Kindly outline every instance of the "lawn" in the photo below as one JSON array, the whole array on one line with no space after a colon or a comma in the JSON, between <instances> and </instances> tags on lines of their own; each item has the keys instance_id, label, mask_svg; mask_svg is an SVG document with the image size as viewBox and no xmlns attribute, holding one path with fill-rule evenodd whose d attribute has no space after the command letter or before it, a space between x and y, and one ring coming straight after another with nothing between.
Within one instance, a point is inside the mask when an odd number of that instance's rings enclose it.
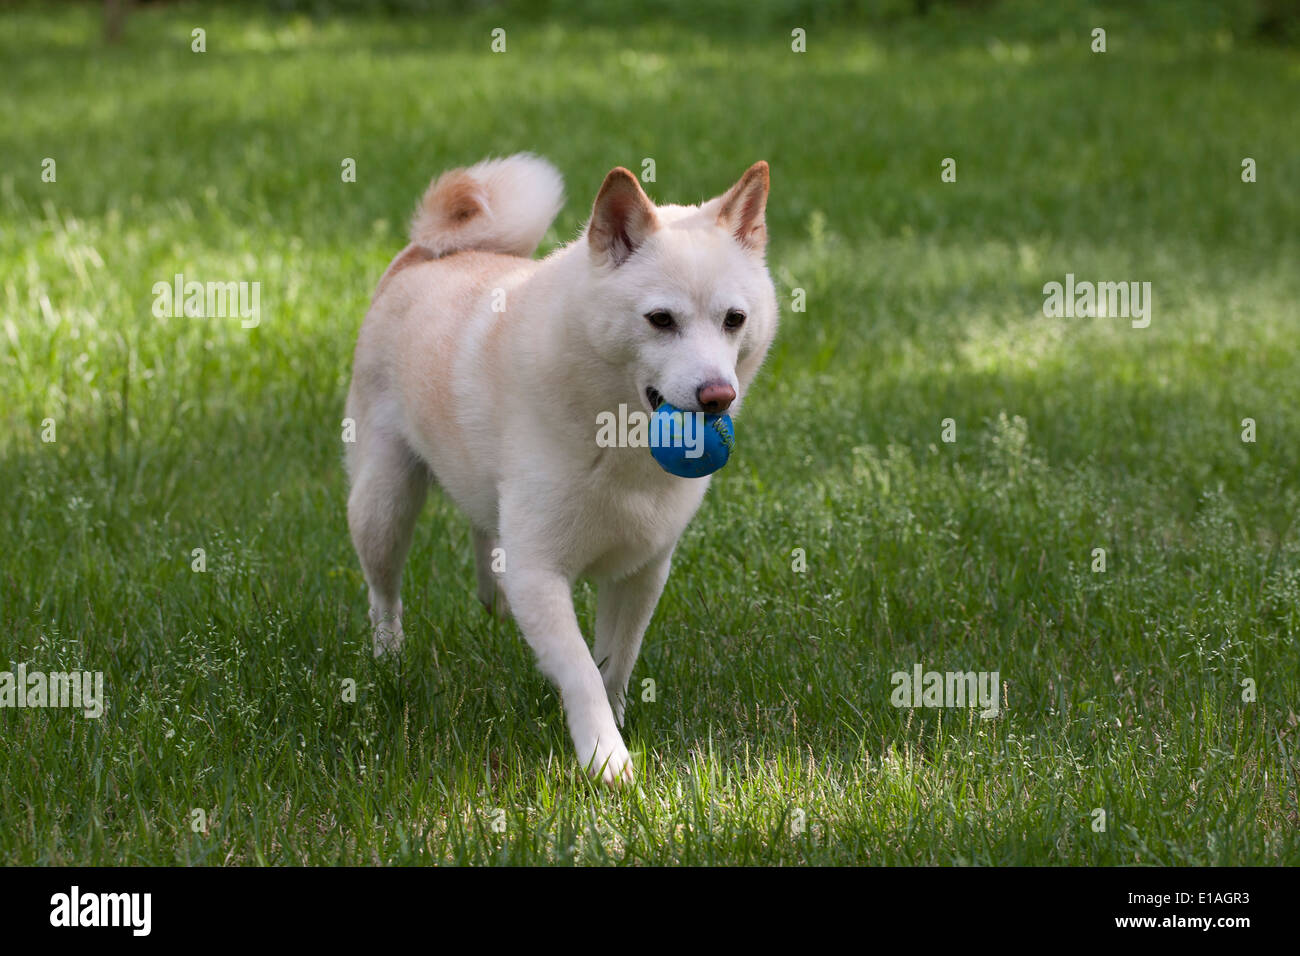
<instances>
[{"instance_id":1,"label":"lawn","mask_svg":"<svg viewBox=\"0 0 1300 956\"><path fill-rule=\"evenodd\" d=\"M103 671L106 712L96 720L70 709L0 709L0 863L1300 864L1300 527L1300 152L1296 149L1297 47L1245 38L1229 19L1072 2L935 9L927 18L742 17L745 6L685 24L507 13L325 17L179 5L136 9L119 45L104 45L95 6L21 6L0 12L0 539L0 669ZM475 601L469 527L449 503L432 495L405 576L407 652L400 663L372 660L363 580L347 533L340 424L357 328L422 189L438 170L523 148L548 156L565 174L570 198L542 251L574 237L608 168L654 160L656 201L694 202L723 191L757 158L772 163L769 260L782 302L782 332L737 424L737 450L684 539L634 675L626 735L640 771L636 789L606 792L577 769L558 700L513 625L492 620ZM1045 317L1043 286L1066 278L1151 282L1151 320ZM186 279L260 282L261 321L154 316L154 283ZM999 712L892 706L893 673L924 670L998 672ZM595 592L579 585L578 614L590 635ZM1107 28L1107 52L1090 50L1095 26ZM791 29L803 26L808 52L792 52Z\"/></svg>"}]
</instances>

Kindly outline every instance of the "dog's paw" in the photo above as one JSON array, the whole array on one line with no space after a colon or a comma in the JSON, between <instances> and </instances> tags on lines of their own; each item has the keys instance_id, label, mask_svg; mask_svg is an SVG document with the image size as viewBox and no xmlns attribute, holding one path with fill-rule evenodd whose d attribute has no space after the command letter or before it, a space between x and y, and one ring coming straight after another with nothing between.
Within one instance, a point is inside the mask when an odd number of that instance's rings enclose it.
<instances>
[{"instance_id":1,"label":"dog's paw","mask_svg":"<svg viewBox=\"0 0 1300 956\"><path fill-rule=\"evenodd\" d=\"M603 784L613 787L632 786L635 782L634 766L630 754L621 744L617 749L609 754L598 764L593 763L591 770L593 776L599 775Z\"/></svg>"},{"instance_id":2,"label":"dog's paw","mask_svg":"<svg viewBox=\"0 0 1300 956\"><path fill-rule=\"evenodd\" d=\"M397 615L379 616L372 607L370 615L371 621L374 627L373 636L373 653L376 658L400 652L404 639L404 635L399 611Z\"/></svg>"},{"instance_id":3,"label":"dog's paw","mask_svg":"<svg viewBox=\"0 0 1300 956\"><path fill-rule=\"evenodd\" d=\"M584 767L592 777L600 779L604 784L612 787L627 786L634 783L635 777L632 759L621 739L615 735L614 740L608 744L602 739L594 747L588 746L579 747L579 755L587 754L592 756L584 761Z\"/></svg>"},{"instance_id":4,"label":"dog's paw","mask_svg":"<svg viewBox=\"0 0 1300 956\"><path fill-rule=\"evenodd\" d=\"M400 624L395 627L383 625L375 629L373 636L373 654L375 658L398 654L401 650L404 639Z\"/></svg>"}]
</instances>

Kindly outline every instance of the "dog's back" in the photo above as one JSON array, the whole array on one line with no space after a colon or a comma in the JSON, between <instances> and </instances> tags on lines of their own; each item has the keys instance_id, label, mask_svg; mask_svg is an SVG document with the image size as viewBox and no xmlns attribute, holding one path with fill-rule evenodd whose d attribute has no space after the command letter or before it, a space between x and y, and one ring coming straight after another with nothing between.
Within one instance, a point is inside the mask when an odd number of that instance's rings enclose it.
<instances>
[{"instance_id":1,"label":"dog's back","mask_svg":"<svg viewBox=\"0 0 1300 956\"><path fill-rule=\"evenodd\" d=\"M519 154L445 172L430 184L413 216L409 244L391 263L381 278L358 339L347 414L357 423L356 441L348 447L348 468L355 481L370 450L367 441L402 446L434 472L445 489L474 516L486 518L493 507L482 470L473 468L475 442L491 441L491 423L480 420L497 412L467 380L469 372L508 374L501 351L500 324L508 319L492 300L536 268L530 257L563 203L563 183L557 169L532 154Z\"/></svg>"}]
</instances>

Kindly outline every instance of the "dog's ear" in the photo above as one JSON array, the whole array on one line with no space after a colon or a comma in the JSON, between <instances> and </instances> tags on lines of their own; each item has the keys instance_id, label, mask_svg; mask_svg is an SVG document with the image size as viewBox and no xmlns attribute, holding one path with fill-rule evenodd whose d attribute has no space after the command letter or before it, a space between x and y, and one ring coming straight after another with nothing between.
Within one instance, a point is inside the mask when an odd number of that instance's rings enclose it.
<instances>
[{"instance_id":1,"label":"dog's ear","mask_svg":"<svg viewBox=\"0 0 1300 956\"><path fill-rule=\"evenodd\" d=\"M718 200L719 204L717 223L720 227L730 232L746 250L761 256L764 252L767 240L765 221L765 210L770 184L768 163L764 161L759 161L750 167L737 183Z\"/></svg>"},{"instance_id":2,"label":"dog's ear","mask_svg":"<svg viewBox=\"0 0 1300 956\"><path fill-rule=\"evenodd\" d=\"M589 248L594 259L617 266L626 261L658 225L653 205L642 189L636 177L626 168L617 167L607 175L595 201L587 232Z\"/></svg>"}]
</instances>

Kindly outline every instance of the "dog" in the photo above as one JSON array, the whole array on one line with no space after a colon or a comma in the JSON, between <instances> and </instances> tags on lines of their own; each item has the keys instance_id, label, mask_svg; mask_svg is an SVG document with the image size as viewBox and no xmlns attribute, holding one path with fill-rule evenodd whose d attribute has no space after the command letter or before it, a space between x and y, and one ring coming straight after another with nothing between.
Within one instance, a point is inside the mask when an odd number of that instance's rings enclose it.
<instances>
[{"instance_id":1,"label":"dog","mask_svg":"<svg viewBox=\"0 0 1300 956\"><path fill-rule=\"evenodd\" d=\"M687 412L736 413L775 336L779 316L774 286L765 264L768 164L756 162L728 191L698 206L653 205L633 173L619 166L606 175L580 238L538 261L530 257L563 204L563 181L555 167L533 154L519 154L446 172L432 182L416 210L408 244L384 272L359 334L346 410L356 437L347 447L349 529L367 582L375 656L399 650L403 639L400 581L417 517L433 481L469 516L475 542L478 598L496 615L512 614L544 674L558 687L577 756L589 772L611 785L634 780L633 763L621 737L629 678L665 582L677 541L703 500L710 479L676 477L661 470L645 447L601 447L596 441L597 416L622 404L650 415L663 400ZM593 650L589 650L574 611L571 589L581 575L593 580L599 591Z\"/></svg>"}]
</instances>

